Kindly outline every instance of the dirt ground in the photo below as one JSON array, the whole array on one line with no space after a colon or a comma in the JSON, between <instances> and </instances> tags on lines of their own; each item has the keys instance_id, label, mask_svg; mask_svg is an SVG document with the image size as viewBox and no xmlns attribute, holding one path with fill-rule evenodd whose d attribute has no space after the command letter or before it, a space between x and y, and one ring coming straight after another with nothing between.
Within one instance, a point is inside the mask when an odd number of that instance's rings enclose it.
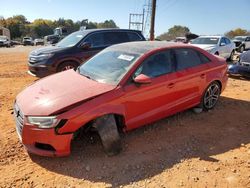
<instances>
[{"instance_id":1,"label":"dirt ground","mask_svg":"<svg viewBox=\"0 0 250 188\"><path fill-rule=\"evenodd\" d=\"M195 114L190 110L186 111L123 135L122 134L123 150L118 156L108 157L103 153L100 141L88 139L72 142L72 153L69 157L59 158L50 158L28 155L19 141L15 129L15 125L12 115L12 108L15 97L22 89L37 79L27 74L27 58L29 51L35 47L16 47L11 49L0 48L0 187L196 187L215 187L250 188L250 87L250 80L229 78L228 85L215 109L211 111Z\"/></svg>"}]
</instances>

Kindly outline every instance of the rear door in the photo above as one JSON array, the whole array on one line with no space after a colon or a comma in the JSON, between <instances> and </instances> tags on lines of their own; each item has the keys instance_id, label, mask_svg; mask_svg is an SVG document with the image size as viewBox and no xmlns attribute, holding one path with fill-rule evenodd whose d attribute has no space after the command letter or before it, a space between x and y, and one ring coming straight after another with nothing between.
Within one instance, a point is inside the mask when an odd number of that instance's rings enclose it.
<instances>
[{"instance_id":1,"label":"rear door","mask_svg":"<svg viewBox=\"0 0 250 188\"><path fill-rule=\"evenodd\" d=\"M199 52L193 49L189 48L179 48L174 50L175 52L177 66L176 64L176 74L177 78L175 80L174 84L175 90L175 94L177 99L175 102L173 110L178 111L191 107L195 105L199 104L202 93L206 84L206 78L208 66L209 59L205 56Z\"/></svg>"}]
</instances>

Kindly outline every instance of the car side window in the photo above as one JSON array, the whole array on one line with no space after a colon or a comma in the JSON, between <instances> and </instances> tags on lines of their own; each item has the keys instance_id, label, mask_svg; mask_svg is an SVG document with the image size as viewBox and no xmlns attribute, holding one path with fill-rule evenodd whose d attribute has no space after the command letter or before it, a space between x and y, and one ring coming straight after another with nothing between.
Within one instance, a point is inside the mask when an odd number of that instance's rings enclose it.
<instances>
[{"instance_id":1,"label":"car side window","mask_svg":"<svg viewBox=\"0 0 250 188\"><path fill-rule=\"evenodd\" d=\"M124 32L104 32L104 44L108 46L111 45L121 43L130 41L129 40L127 34Z\"/></svg>"},{"instance_id":2,"label":"car side window","mask_svg":"<svg viewBox=\"0 0 250 188\"><path fill-rule=\"evenodd\" d=\"M225 38L221 38L220 43L220 45L225 44L226 44Z\"/></svg>"},{"instance_id":3,"label":"car side window","mask_svg":"<svg viewBox=\"0 0 250 188\"><path fill-rule=\"evenodd\" d=\"M203 56L205 55L199 54L201 55L197 54L200 53L192 49L185 48L181 48L179 49L175 49L176 61L177 61L176 68L177 71L185 70L185 69L193 67L206 63L211 60L204 58Z\"/></svg>"},{"instance_id":4,"label":"car side window","mask_svg":"<svg viewBox=\"0 0 250 188\"><path fill-rule=\"evenodd\" d=\"M143 39L136 33L132 32L128 32L127 34L129 39L129 41L140 41Z\"/></svg>"},{"instance_id":5,"label":"car side window","mask_svg":"<svg viewBox=\"0 0 250 188\"><path fill-rule=\"evenodd\" d=\"M225 38L225 42L226 44L230 44L232 42L227 38Z\"/></svg>"},{"instance_id":6,"label":"car side window","mask_svg":"<svg viewBox=\"0 0 250 188\"><path fill-rule=\"evenodd\" d=\"M143 74L148 76L152 78L156 77L169 73L173 72L174 68L174 60L173 56L172 51L168 50L169 51L160 52L152 55L144 61L140 67L138 68L134 74L134 77L138 76L139 74Z\"/></svg>"},{"instance_id":7,"label":"car side window","mask_svg":"<svg viewBox=\"0 0 250 188\"><path fill-rule=\"evenodd\" d=\"M101 31L100 33L94 33L87 37L84 41L85 42L87 42L91 44L91 47L95 48L96 47L101 47L105 46L104 41L104 35Z\"/></svg>"}]
</instances>

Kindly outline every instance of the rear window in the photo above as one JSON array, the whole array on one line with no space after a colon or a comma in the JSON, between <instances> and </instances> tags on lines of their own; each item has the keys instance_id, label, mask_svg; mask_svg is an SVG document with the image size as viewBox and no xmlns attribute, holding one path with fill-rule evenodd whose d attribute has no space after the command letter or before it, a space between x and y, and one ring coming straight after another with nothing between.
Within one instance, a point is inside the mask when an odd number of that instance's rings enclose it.
<instances>
[{"instance_id":1,"label":"rear window","mask_svg":"<svg viewBox=\"0 0 250 188\"><path fill-rule=\"evenodd\" d=\"M192 49L188 49L182 48L184 49L175 49L176 59L177 63L176 68L177 71L184 70L188 68L194 67L205 63L209 62L209 59L204 56L205 55L200 54L196 51Z\"/></svg>"},{"instance_id":2,"label":"rear window","mask_svg":"<svg viewBox=\"0 0 250 188\"><path fill-rule=\"evenodd\" d=\"M104 32L104 41L105 45L110 45L126 42L130 41L129 40L126 32Z\"/></svg>"},{"instance_id":3,"label":"rear window","mask_svg":"<svg viewBox=\"0 0 250 188\"><path fill-rule=\"evenodd\" d=\"M129 39L129 41L141 41L142 40L141 36L140 36L136 33L132 32L128 32L127 34Z\"/></svg>"}]
</instances>

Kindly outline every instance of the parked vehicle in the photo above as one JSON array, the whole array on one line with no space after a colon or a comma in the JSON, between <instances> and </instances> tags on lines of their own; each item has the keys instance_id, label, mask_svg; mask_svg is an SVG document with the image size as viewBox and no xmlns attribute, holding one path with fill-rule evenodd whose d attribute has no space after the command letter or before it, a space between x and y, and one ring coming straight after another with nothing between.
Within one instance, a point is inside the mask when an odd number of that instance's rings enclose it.
<instances>
[{"instance_id":1,"label":"parked vehicle","mask_svg":"<svg viewBox=\"0 0 250 188\"><path fill-rule=\"evenodd\" d=\"M54 33L52 35L48 35L44 37L44 40L46 45L51 44L55 44L57 43L62 39L69 34L67 29L63 27L59 27L54 29Z\"/></svg>"},{"instance_id":2,"label":"parked vehicle","mask_svg":"<svg viewBox=\"0 0 250 188\"><path fill-rule=\"evenodd\" d=\"M235 43L237 51L241 52L241 53L247 49L250 49L250 36L235 36L237 37L233 38L233 42Z\"/></svg>"},{"instance_id":3,"label":"parked vehicle","mask_svg":"<svg viewBox=\"0 0 250 188\"><path fill-rule=\"evenodd\" d=\"M4 27L0 26L0 36L6 36L10 41L11 37L10 34L10 30Z\"/></svg>"},{"instance_id":4,"label":"parked vehicle","mask_svg":"<svg viewBox=\"0 0 250 188\"><path fill-rule=\"evenodd\" d=\"M34 40L34 44L35 46L40 45L44 45L44 39L38 38Z\"/></svg>"},{"instance_id":5,"label":"parked vehicle","mask_svg":"<svg viewBox=\"0 0 250 188\"><path fill-rule=\"evenodd\" d=\"M11 45L10 40L5 36L1 36L0 34L0 47L10 47Z\"/></svg>"},{"instance_id":6,"label":"parked vehicle","mask_svg":"<svg viewBox=\"0 0 250 188\"><path fill-rule=\"evenodd\" d=\"M69 69L75 69L81 64L94 55L105 48L111 45L124 42L137 41L142 41L146 39L143 36L140 31L133 30L117 29L95 29L91 30L83 30L75 32L66 37L54 46L51 46L34 50L30 53L28 67L29 65L29 73L35 76L39 77L43 77L54 73L63 71Z\"/></svg>"},{"instance_id":7,"label":"parked vehicle","mask_svg":"<svg viewBox=\"0 0 250 188\"><path fill-rule=\"evenodd\" d=\"M10 30L1 26L0 27L0 47L10 47L11 45L10 38L11 40L10 35Z\"/></svg>"},{"instance_id":8,"label":"parked vehicle","mask_svg":"<svg viewBox=\"0 0 250 188\"><path fill-rule=\"evenodd\" d=\"M175 42L186 43L187 43L187 38L185 37L176 37Z\"/></svg>"},{"instance_id":9,"label":"parked vehicle","mask_svg":"<svg viewBox=\"0 0 250 188\"><path fill-rule=\"evenodd\" d=\"M32 37L24 37L22 41L22 44L25 46L29 45L33 46L34 45L34 41L33 41Z\"/></svg>"},{"instance_id":10,"label":"parked vehicle","mask_svg":"<svg viewBox=\"0 0 250 188\"><path fill-rule=\"evenodd\" d=\"M11 40L11 46L20 45L21 45L23 44L19 41L15 40Z\"/></svg>"},{"instance_id":11,"label":"parked vehicle","mask_svg":"<svg viewBox=\"0 0 250 188\"><path fill-rule=\"evenodd\" d=\"M192 41L191 44L192 44L205 50L212 54L217 55L218 55L227 59L233 60L233 58L235 51L235 45L231 40L226 37L222 36L200 36Z\"/></svg>"},{"instance_id":12,"label":"parked vehicle","mask_svg":"<svg viewBox=\"0 0 250 188\"><path fill-rule=\"evenodd\" d=\"M128 131L181 111L197 106L206 110L212 109L216 104L221 93L225 88L227 80L227 66L225 59L212 55L205 51L192 45L154 41L146 41L144 42L134 42L115 45L105 49L78 67L77 71L70 70L59 73L40 80L23 90L17 97L14 106L14 113L18 135L28 151L39 155L50 156L64 156L70 154L71 141L80 131L95 130L100 136L104 148L108 155L117 154L121 149L119 131Z\"/></svg>"},{"instance_id":13,"label":"parked vehicle","mask_svg":"<svg viewBox=\"0 0 250 188\"><path fill-rule=\"evenodd\" d=\"M228 68L228 73L231 75L237 75L235 76L239 75L250 78L250 50L245 52L240 55L240 61L235 64L229 65Z\"/></svg>"}]
</instances>

